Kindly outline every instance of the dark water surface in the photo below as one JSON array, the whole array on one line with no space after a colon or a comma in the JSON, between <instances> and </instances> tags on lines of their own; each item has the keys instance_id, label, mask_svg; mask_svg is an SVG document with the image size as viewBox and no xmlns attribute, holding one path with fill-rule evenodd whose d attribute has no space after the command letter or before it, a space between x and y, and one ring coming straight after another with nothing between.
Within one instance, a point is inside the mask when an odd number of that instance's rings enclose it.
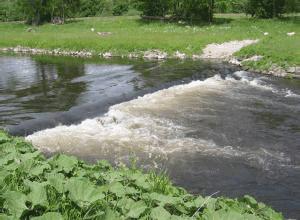
<instances>
[{"instance_id":1,"label":"dark water surface","mask_svg":"<svg viewBox=\"0 0 300 220\"><path fill-rule=\"evenodd\" d=\"M222 195L233 197L249 194L283 212L287 218L300 218L300 81L267 77L239 71L235 68L221 63L206 63L197 61L182 61L174 60L157 62L153 61L116 59L103 61L90 59L37 57L15 57L1 56L0 61L0 127L6 128L13 134L28 135L27 139L46 153L64 152L78 156L89 161L100 159L107 159L115 163L128 162L133 155L137 156L142 167L166 170L175 183L186 188L191 192L209 195L217 191Z\"/></svg>"}]
</instances>

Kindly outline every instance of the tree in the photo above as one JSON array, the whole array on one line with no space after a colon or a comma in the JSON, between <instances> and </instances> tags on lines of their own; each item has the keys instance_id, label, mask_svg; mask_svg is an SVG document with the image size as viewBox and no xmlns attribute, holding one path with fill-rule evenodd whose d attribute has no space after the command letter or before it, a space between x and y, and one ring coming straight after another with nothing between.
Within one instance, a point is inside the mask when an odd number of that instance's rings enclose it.
<instances>
[{"instance_id":1,"label":"tree","mask_svg":"<svg viewBox=\"0 0 300 220\"><path fill-rule=\"evenodd\" d=\"M20 8L24 13L26 16L26 20L28 24L38 25L44 22L54 21L55 17L60 19L62 24L64 22L66 17L70 17L75 11L78 7L80 2L79 0L18 0L18 4Z\"/></svg>"},{"instance_id":2,"label":"tree","mask_svg":"<svg viewBox=\"0 0 300 220\"><path fill-rule=\"evenodd\" d=\"M161 16L163 17L168 13L169 9L170 0L138 0L135 3L136 8L141 11L144 16Z\"/></svg>"},{"instance_id":3,"label":"tree","mask_svg":"<svg viewBox=\"0 0 300 220\"><path fill-rule=\"evenodd\" d=\"M286 0L285 8L285 12L289 13L293 13L300 12L300 1L298 0Z\"/></svg>"},{"instance_id":4,"label":"tree","mask_svg":"<svg viewBox=\"0 0 300 220\"><path fill-rule=\"evenodd\" d=\"M150 16L160 16L164 17L168 14L172 16L176 19L184 19L192 21L195 20L202 20L211 22L213 17L214 0L137 0L138 9L141 10L143 15Z\"/></svg>"},{"instance_id":5,"label":"tree","mask_svg":"<svg viewBox=\"0 0 300 220\"><path fill-rule=\"evenodd\" d=\"M263 18L271 18L280 17L284 11L285 1L286 0L248 0L248 1L245 8L246 13L256 17Z\"/></svg>"}]
</instances>

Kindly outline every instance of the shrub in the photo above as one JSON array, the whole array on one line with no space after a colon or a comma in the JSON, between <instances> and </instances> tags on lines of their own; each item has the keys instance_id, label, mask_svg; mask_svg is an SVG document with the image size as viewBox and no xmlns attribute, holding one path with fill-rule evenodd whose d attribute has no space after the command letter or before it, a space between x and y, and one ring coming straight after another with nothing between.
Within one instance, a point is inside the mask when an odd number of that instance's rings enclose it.
<instances>
[{"instance_id":1,"label":"shrub","mask_svg":"<svg viewBox=\"0 0 300 220\"><path fill-rule=\"evenodd\" d=\"M129 7L129 3L124 1L116 3L113 7L113 12L112 12L114 16L119 16L125 14L127 11L128 13Z\"/></svg>"},{"instance_id":2,"label":"shrub","mask_svg":"<svg viewBox=\"0 0 300 220\"><path fill-rule=\"evenodd\" d=\"M284 12L285 0L248 0L248 2L246 4L245 11L246 13L256 17L263 18L271 18L278 17Z\"/></svg>"}]
</instances>

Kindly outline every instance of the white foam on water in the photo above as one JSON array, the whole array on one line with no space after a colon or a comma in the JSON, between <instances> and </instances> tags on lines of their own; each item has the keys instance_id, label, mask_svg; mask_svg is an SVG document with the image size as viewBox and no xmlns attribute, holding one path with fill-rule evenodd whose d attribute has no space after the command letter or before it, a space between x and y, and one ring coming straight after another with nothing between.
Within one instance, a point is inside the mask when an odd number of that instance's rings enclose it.
<instances>
[{"instance_id":1,"label":"white foam on water","mask_svg":"<svg viewBox=\"0 0 300 220\"><path fill-rule=\"evenodd\" d=\"M262 80L265 79L265 77L253 77L249 76L249 73L245 71L238 71L232 74L235 76L239 78L239 80L237 80L231 76L227 76L226 79L227 80L234 82L241 83L241 82L248 85L265 90L271 91L271 92L275 94L285 96L283 97L288 97L299 98L300 96L300 95L295 93L292 91L288 89L278 89Z\"/></svg>"},{"instance_id":2,"label":"white foam on water","mask_svg":"<svg viewBox=\"0 0 300 220\"><path fill-rule=\"evenodd\" d=\"M209 96L218 96L222 95L230 90L238 80L228 77L224 80L220 76L216 75L203 81L194 81L187 84L175 86L152 93L127 102L112 106L104 116L92 119L88 119L77 125L65 126L60 126L35 133L25 138L33 143L33 145L44 151L51 152L63 152L85 157L86 156L95 156L101 159L112 156L121 158L127 155L131 152L142 155L147 155L158 154L167 157L173 153L180 152L188 152L217 157L234 158L232 157L245 158L251 166L258 166L267 170L270 164L279 163L287 163L291 160L283 154L276 152L271 152L261 148L257 150L247 150L242 148L229 146L218 146L214 141L197 138L186 137L187 128L171 120L170 118L162 117L163 113L172 115L175 117L183 116L177 112L184 111L178 107L178 103L183 102L187 105L196 100L190 98L197 96L197 100ZM252 86L252 80L247 76L243 76L243 82Z\"/></svg>"},{"instance_id":3,"label":"white foam on water","mask_svg":"<svg viewBox=\"0 0 300 220\"><path fill-rule=\"evenodd\" d=\"M300 98L300 95L295 93L290 90L286 90L286 94L285 97L289 97Z\"/></svg>"}]
</instances>

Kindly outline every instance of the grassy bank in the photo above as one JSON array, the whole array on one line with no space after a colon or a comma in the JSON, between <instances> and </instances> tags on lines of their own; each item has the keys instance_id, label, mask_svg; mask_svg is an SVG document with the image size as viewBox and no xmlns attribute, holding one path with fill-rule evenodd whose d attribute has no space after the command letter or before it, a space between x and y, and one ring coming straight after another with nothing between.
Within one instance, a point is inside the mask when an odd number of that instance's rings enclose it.
<instances>
[{"instance_id":1,"label":"grassy bank","mask_svg":"<svg viewBox=\"0 0 300 220\"><path fill-rule=\"evenodd\" d=\"M238 199L216 198L196 196L192 196L182 189L174 186L170 182L165 176L160 176L153 173L144 174L134 167L130 168L122 167L114 168L107 162L101 161L94 165L89 165L72 157L64 155L57 155L48 159L21 138L12 138L0 130L0 219L92 219L173 219L195 219L208 220L212 219L219 220L229 219L262 220L276 220L283 219L282 215L263 204L248 196Z\"/></svg>"},{"instance_id":2,"label":"grassy bank","mask_svg":"<svg viewBox=\"0 0 300 220\"><path fill-rule=\"evenodd\" d=\"M34 48L54 49L59 48L66 50L86 50L91 51L95 54L106 52L110 52L116 55L127 55L130 53L139 53L153 49L158 49L166 52L170 55L174 54L177 50L190 56L194 54L199 55L207 44L214 43L220 43L233 40L252 39L258 39L262 40L258 44L247 47L237 54L242 57L249 57L253 55L263 55L264 59L257 63L255 67L261 69L270 67L274 63L283 67L289 66L300 65L300 16L291 17L280 20L265 20L251 19L244 16L232 15L217 15L213 25L203 24L165 23L167 22L153 21L149 22L143 21L138 17L109 17L78 19L72 21L64 25L57 25L47 24L37 27L33 27L31 33L26 30L30 27L20 23L0 23L0 47L14 47L19 45ZM113 34L106 36L99 36L96 32L110 32ZM296 32L295 36L287 36L287 32ZM95 32L91 32L91 28L95 28ZM265 36L265 31L270 34Z\"/></svg>"}]
</instances>

